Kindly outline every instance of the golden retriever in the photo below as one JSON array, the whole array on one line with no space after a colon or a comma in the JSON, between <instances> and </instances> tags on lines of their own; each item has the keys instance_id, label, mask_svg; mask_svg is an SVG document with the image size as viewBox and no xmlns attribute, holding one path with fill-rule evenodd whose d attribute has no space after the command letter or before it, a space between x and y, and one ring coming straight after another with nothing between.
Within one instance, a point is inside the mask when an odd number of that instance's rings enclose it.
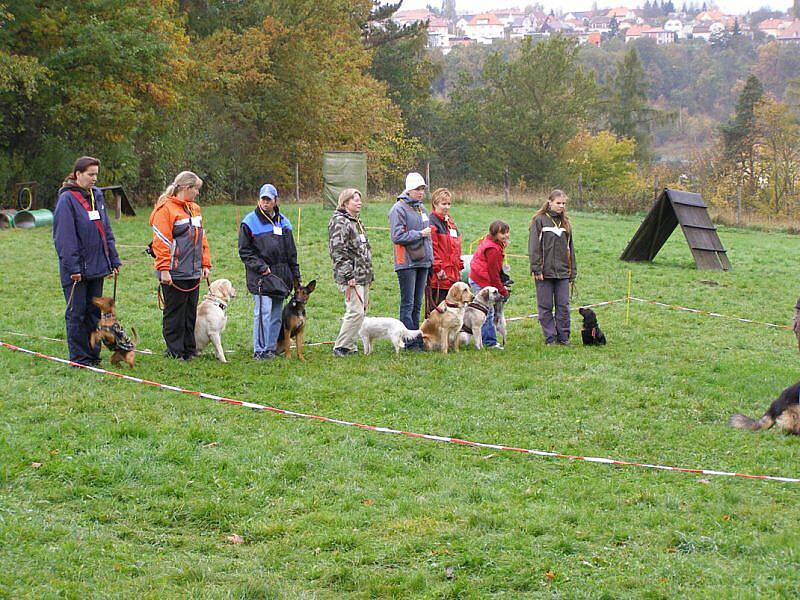
<instances>
[{"instance_id":1,"label":"golden retriever","mask_svg":"<svg viewBox=\"0 0 800 600\"><path fill-rule=\"evenodd\" d=\"M459 338L458 334L462 326L464 313L466 305L473 300L474 296L467 284L462 282L455 282L449 290L445 300L435 308L421 326L423 341L426 350L440 350L447 355L451 342L455 351L459 352Z\"/></svg>"}]
</instances>

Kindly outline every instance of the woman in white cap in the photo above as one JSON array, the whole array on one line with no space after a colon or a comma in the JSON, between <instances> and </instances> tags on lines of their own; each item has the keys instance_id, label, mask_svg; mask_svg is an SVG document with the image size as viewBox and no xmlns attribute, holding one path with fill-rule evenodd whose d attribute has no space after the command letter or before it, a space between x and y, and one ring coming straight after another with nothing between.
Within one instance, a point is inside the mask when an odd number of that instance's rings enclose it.
<instances>
[{"instance_id":1,"label":"woman in white cap","mask_svg":"<svg viewBox=\"0 0 800 600\"><path fill-rule=\"evenodd\" d=\"M248 290L253 296L255 301L253 331L254 360L264 360L275 358L277 342L280 332L283 300L289 295L292 287L300 287L301 277L291 223L278 209L278 192L273 184L265 184L260 189L258 202L255 210L247 214L242 221L239 234L239 255L246 268L246 281Z\"/></svg>"},{"instance_id":2,"label":"woman in white cap","mask_svg":"<svg viewBox=\"0 0 800 600\"><path fill-rule=\"evenodd\" d=\"M398 277L400 292L400 302L399 319L409 329L419 329L419 320L428 274L433 261L433 255L429 217L422 202L426 188L425 180L419 173L413 172L407 175L404 192L399 196L388 214L394 253L394 267ZM406 344L407 349L423 350L422 340L418 338Z\"/></svg>"}]
</instances>

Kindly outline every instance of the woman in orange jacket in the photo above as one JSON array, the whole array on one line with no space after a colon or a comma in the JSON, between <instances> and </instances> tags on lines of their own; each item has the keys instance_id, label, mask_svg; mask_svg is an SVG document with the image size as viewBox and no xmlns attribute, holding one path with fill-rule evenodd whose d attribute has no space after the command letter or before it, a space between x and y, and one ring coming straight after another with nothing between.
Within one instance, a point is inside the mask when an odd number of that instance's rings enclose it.
<instances>
[{"instance_id":1,"label":"woman in orange jacket","mask_svg":"<svg viewBox=\"0 0 800 600\"><path fill-rule=\"evenodd\" d=\"M208 278L211 268L210 253L199 205L195 202L203 182L194 172L184 171L179 173L158 200L150 216L150 222L153 232L152 250L155 257L155 267L164 301L162 329L167 348L166 356L189 361L196 353L194 333L200 282Z\"/></svg>"}]
</instances>

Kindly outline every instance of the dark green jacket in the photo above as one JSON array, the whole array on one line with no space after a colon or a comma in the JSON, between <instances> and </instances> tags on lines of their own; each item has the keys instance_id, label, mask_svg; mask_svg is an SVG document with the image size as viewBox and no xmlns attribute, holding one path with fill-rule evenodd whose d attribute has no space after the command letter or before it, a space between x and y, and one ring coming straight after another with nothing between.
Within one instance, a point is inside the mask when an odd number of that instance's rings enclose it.
<instances>
[{"instance_id":1,"label":"dark green jacket","mask_svg":"<svg viewBox=\"0 0 800 600\"><path fill-rule=\"evenodd\" d=\"M577 269L573 244L572 234L567 232L561 225L561 220L557 214L548 211L535 217L531 226L529 234L528 252L531 272L537 275L542 275L547 279L568 279L573 282L577 275Z\"/></svg>"}]
</instances>

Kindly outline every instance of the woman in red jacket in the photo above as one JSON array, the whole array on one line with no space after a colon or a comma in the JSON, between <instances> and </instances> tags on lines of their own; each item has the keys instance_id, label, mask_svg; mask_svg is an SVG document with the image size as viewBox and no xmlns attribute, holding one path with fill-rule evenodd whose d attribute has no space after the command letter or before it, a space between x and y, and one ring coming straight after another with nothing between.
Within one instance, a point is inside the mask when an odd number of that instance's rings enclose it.
<instances>
[{"instance_id":1,"label":"woman in red jacket","mask_svg":"<svg viewBox=\"0 0 800 600\"><path fill-rule=\"evenodd\" d=\"M461 256L461 236L453 220L450 216L450 210L452 203L452 193L446 188L438 188L433 193L431 199L433 211L430 215L431 236L433 251L433 262L427 288L425 317L429 315L432 310L444 300L452 284L460 280L461 271L464 266Z\"/></svg>"},{"instance_id":2,"label":"woman in red jacket","mask_svg":"<svg viewBox=\"0 0 800 600\"><path fill-rule=\"evenodd\" d=\"M495 287L505 299L509 296L509 291L503 284L500 274L502 270L504 258L504 250L508 246L510 235L510 229L508 224L500 220L495 220L490 224L489 233L479 244L470 262L469 283L475 295L483 288L489 286ZM502 350L503 346L499 345L496 338L496 333L493 322L494 311L492 306L481 329L481 334L484 347Z\"/></svg>"}]
</instances>

